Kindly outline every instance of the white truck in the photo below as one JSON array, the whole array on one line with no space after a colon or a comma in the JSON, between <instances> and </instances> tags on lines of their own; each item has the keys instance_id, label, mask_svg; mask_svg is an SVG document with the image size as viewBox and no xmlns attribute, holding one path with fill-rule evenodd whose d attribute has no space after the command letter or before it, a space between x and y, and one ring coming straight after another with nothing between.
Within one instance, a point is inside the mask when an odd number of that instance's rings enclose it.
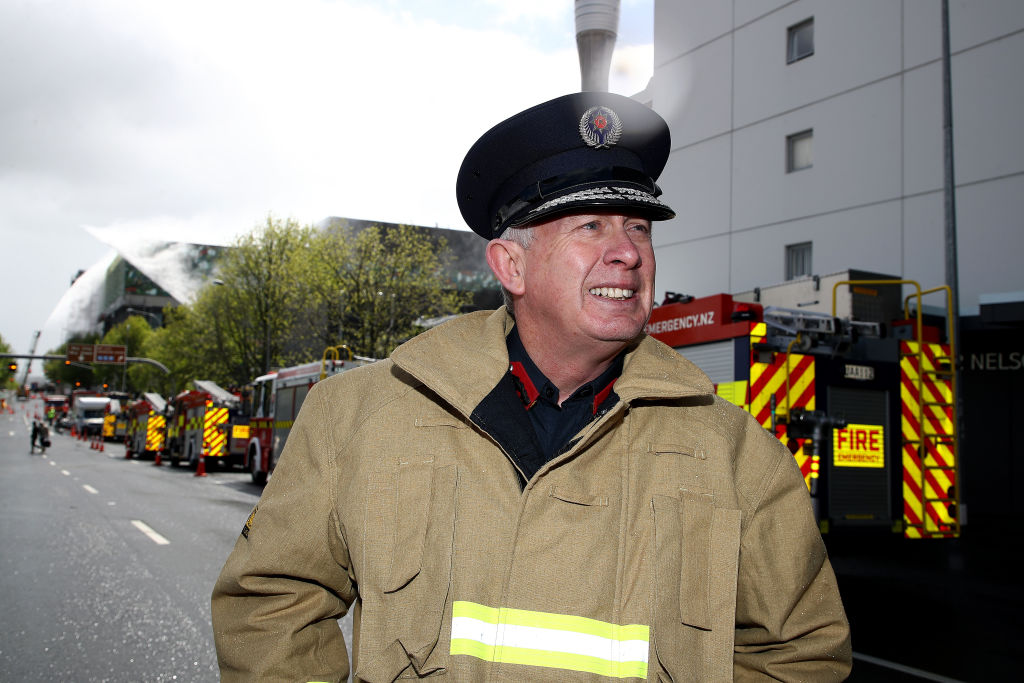
<instances>
[{"instance_id":1,"label":"white truck","mask_svg":"<svg viewBox=\"0 0 1024 683\"><path fill-rule=\"evenodd\" d=\"M91 436L101 435L105 417L110 403L110 398L96 394L73 394L71 408L71 420L78 432Z\"/></svg>"}]
</instances>

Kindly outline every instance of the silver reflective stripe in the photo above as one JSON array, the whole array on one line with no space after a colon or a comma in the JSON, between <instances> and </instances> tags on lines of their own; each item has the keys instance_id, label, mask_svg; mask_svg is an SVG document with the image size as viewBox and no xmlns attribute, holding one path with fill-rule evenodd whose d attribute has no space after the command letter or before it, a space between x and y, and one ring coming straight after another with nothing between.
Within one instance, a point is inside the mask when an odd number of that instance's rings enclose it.
<instances>
[{"instance_id":1,"label":"silver reflective stripe","mask_svg":"<svg viewBox=\"0 0 1024 683\"><path fill-rule=\"evenodd\" d=\"M577 616L503 608L493 608L465 601L456 601L453 606L451 654L470 656L489 661L587 672L610 677L646 679L649 647L649 626L636 624L620 625Z\"/></svg>"}]
</instances>

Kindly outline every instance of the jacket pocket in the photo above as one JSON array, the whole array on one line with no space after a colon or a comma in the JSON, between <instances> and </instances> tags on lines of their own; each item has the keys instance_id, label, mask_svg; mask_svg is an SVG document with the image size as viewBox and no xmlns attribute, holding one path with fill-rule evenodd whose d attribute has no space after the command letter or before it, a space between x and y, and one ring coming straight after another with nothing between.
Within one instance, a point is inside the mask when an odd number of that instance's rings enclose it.
<instances>
[{"instance_id":1,"label":"jacket pocket","mask_svg":"<svg viewBox=\"0 0 1024 683\"><path fill-rule=\"evenodd\" d=\"M357 675L365 681L385 681L443 675L447 672L448 658L446 648L438 648L449 597L454 539L457 467L453 465L433 468L433 462L401 463L396 474L396 516L390 568L381 579L384 630L383 649L360 664Z\"/></svg>"},{"instance_id":2,"label":"jacket pocket","mask_svg":"<svg viewBox=\"0 0 1024 683\"><path fill-rule=\"evenodd\" d=\"M731 680L736 587L740 529L740 511L716 508L713 494L706 491L680 490L680 498L658 495L653 498L655 541L653 638L662 680L681 681Z\"/></svg>"}]
</instances>

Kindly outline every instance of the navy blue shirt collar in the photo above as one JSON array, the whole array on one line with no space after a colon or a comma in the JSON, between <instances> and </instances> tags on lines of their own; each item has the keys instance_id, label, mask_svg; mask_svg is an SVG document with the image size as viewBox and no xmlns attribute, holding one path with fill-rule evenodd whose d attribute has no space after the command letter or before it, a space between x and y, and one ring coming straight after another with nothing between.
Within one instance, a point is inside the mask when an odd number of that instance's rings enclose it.
<instances>
[{"instance_id":1,"label":"navy blue shirt collar","mask_svg":"<svg viewBox=\"0 0 1024 683\"><path fill-rule=\"evenodd\" d=\"M525 349L515 327L506 338L510 364L510 372L517 392L535 430L546 459L552 458L564 449L569 440L598 415L616 403L618 399L613 390L613 385L622 372L624 354L619 354L605 371L598 377L580 387L559 406L559 389L537 367Z\"/></svg>"}]
</instances>

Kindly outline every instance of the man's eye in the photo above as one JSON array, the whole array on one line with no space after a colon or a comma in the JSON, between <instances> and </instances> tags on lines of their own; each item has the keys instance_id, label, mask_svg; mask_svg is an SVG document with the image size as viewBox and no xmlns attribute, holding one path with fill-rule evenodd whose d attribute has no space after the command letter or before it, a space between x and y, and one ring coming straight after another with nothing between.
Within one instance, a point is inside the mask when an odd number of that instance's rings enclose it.
<instances>
[{"instance_id":1,"label":"man's eye","mask_svg":"<svg viewBox=\"0 0 1024 683\"><path fill-rule=\"evenodd\" d=\"M586 230L595 230L599 229L599 225L596 221L592 221L583 225L582 228Z\"/></svg>"},{"instance_id":2,"label":"man's eye","mask_svg":"<svg viewBox=\"0 0 1024 683\"><path fill-rule=\"evenodd\" d=\"M647 234L651 233L651 226L647 224L641 223L630 225L629 229L635 231Z\"/></svg>"}]
</instances>

